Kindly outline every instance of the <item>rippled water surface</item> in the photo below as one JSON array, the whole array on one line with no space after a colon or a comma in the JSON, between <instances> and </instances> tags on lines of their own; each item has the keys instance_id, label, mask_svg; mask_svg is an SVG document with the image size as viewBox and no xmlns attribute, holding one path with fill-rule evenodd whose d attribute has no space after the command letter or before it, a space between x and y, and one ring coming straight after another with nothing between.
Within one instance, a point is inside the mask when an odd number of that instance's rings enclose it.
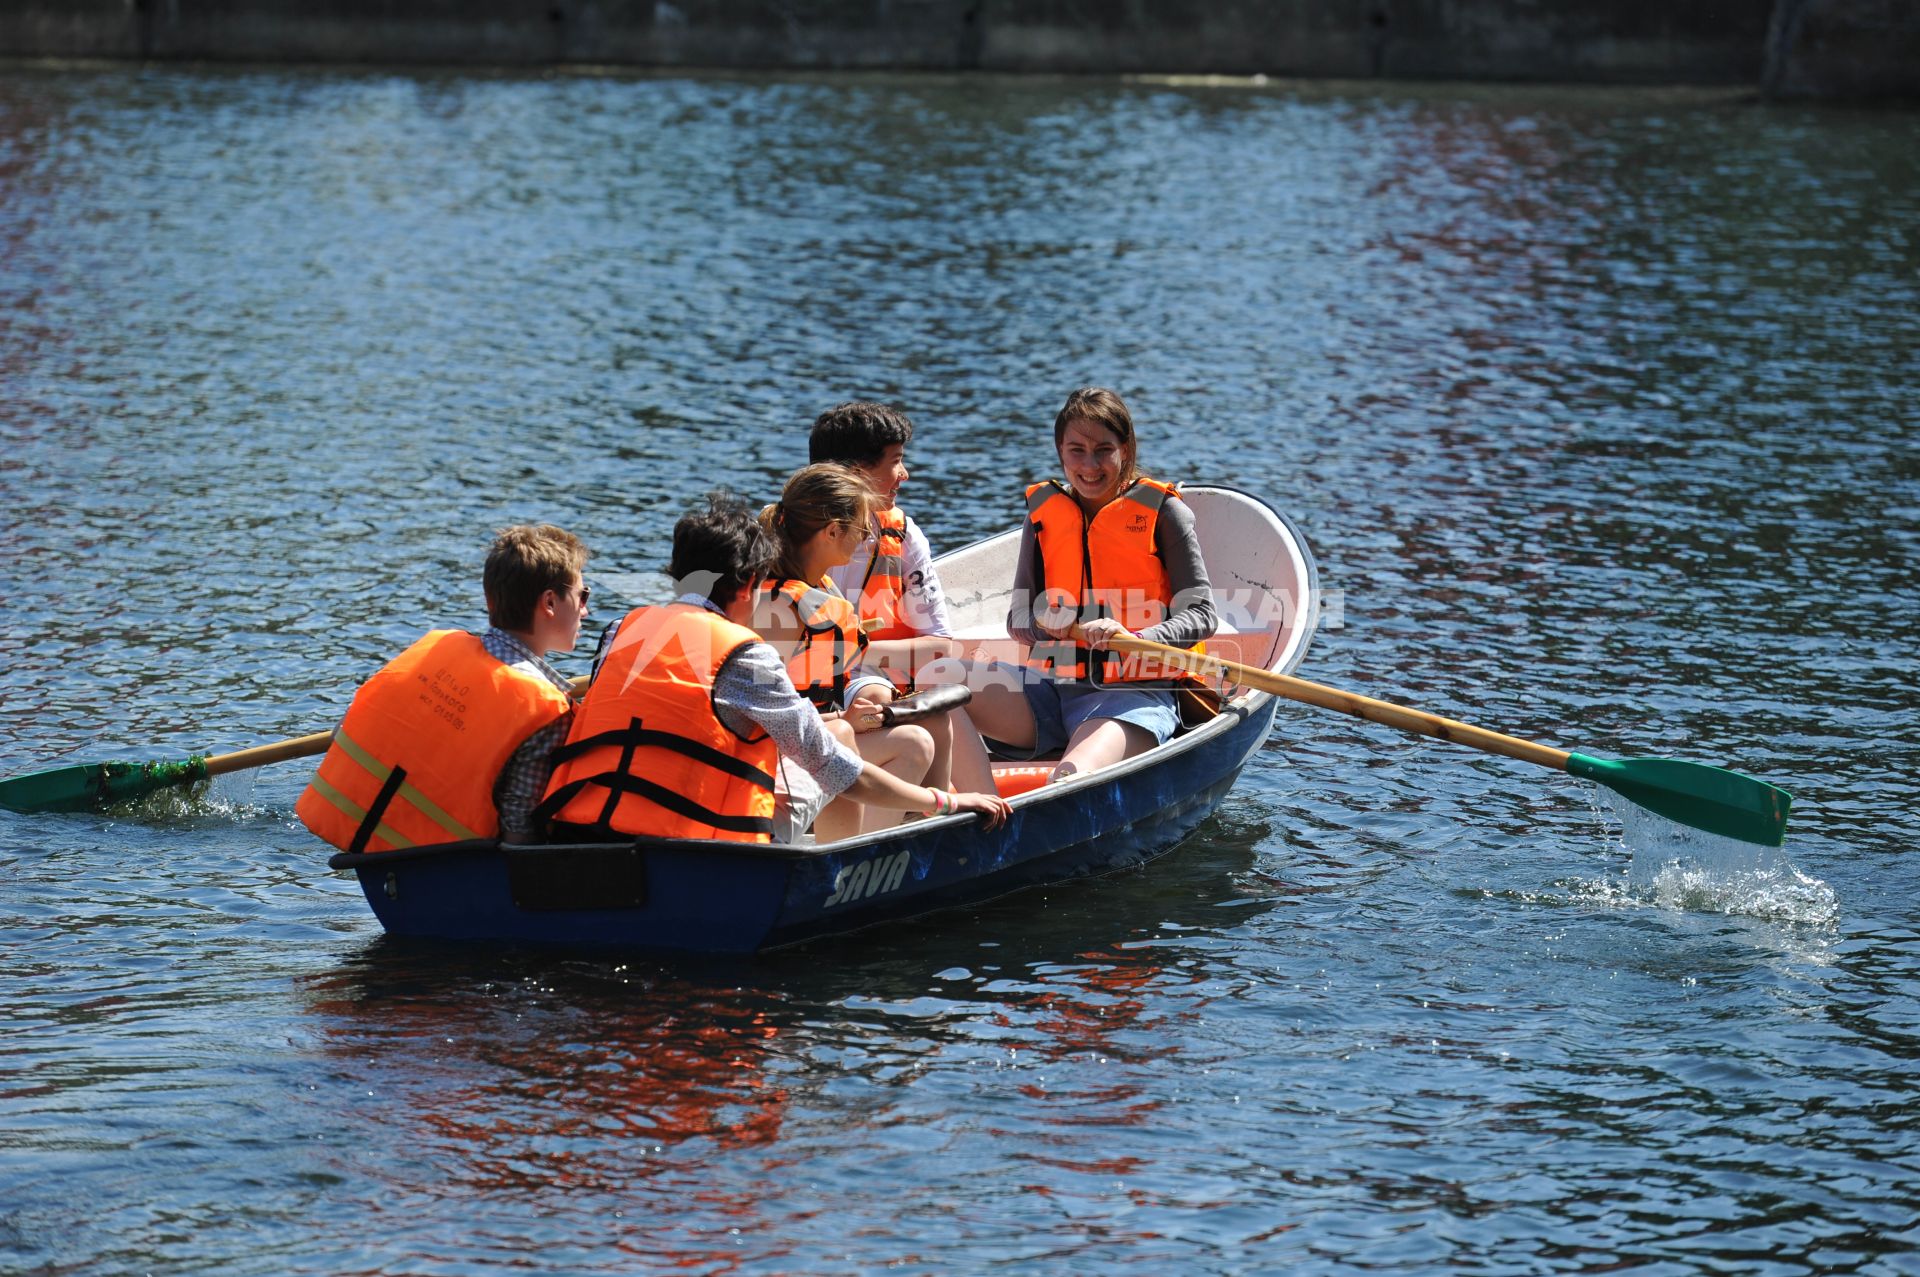
<instances>
[{"instance_id":1,"label":"rippled water surface","mask_svg":"<svg viewBox=\"0 0 1920 1277\"><path fill-rule=\"evenodd\" d=\"M1777 862L1636 866L1605 806L1571 779L1295 707L1198 837L1147 869L744 965L395 944L291 816L304 764L223 780L207 800L109 816L0 816L0 1271L34 1273L913 1272L1604 1271L1920 1272L1920 906L1913 867L1920 308L1920 118L1671 93L1247 88L974 79L544 79L337 74L11 71L0 91L0 770L236 748L330 727L358 679L428 625L479 623L478 561L493 527L550 518L589 540L601 617L623 604L610 580L655 567L688 495L718 482L762 497L800 459L812 414L853 394L900 400L918 422L908 506L942 548L1009 526L1067 389L1103 381L1129 396L1152 474L1248 487L1296 519L1340 601L1302 673L1573 749L1734 765L1796 793L1792 840Z\"/></svg>"}]
</instances>

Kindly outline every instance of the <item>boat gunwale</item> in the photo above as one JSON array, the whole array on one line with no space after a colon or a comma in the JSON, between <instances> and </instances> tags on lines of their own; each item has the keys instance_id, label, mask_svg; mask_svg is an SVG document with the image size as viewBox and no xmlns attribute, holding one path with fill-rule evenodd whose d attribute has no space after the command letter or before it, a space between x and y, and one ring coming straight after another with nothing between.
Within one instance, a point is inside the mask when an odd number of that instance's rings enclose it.
<instances>
[{"instance_id":1,"label":"boat gunwale","mask_svg":"<svg viewBox=\"0 0 1920 1277\"><path fill-rule=\"evenodd\" d=\"M798 861L835 854L925 832L948 829L979 819L975 812L955 812L827 843L790 844L704 839L632 838L601 842L511 843L497 839L474 839L374 852L337 852L328 859L329 868L343 870L398 863L434 855L497 850L508 853L534 853L563 850L681 850L742 855L753 858ZM1088 789L1142 772L1201 746L1259 710L1271 694L1251 691L1246 697L1228 703L1206 723L1144 753L1059 784L1043 786L1007 800L1015 812L1070 798Z\"/></svg>"}]
</instances>

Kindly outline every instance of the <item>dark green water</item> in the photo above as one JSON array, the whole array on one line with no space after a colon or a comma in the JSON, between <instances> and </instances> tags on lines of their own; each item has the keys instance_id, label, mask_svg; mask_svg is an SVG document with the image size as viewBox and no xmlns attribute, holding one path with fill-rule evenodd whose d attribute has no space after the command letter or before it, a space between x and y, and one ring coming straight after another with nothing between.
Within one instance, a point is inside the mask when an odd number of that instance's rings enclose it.
<instances>
[{"instance_id":1,"label":"dark green water","mask_svg":"<svg viewBox=\"0 0 1920 1277\"><path fill-rule=\"evenodd\" d=\"M1920 914L1914 869L1920 243L1920 118L1640 92L1229 89L977 79L543 79L13 70L0 77L0 770L234 748L330 727L358 679L429 625L479 623L478 561L493 527L550 518L587 538L602 620L621 574L652 570L689 495L720 482L760 497L801 459L812 414L853 394L900 400L919 422L905 502L941 548L1010 526L1067 389L1103 381L1129 396L1151 474L1251 488L1298 521L1341 605L1301 673L1568 747L1735 765L1797 794L1786 859L1682 877L1639 871L1587 790L1570 780L1297 707L1197 839L1147 870L740 967L394 945L291 815L302 764L220 783L209 801L112 817L0 815L0 1271L30 1273L916 1272L1625 1271L1652 1273L1920 1272Z\"/></svg>"}]
</instances>

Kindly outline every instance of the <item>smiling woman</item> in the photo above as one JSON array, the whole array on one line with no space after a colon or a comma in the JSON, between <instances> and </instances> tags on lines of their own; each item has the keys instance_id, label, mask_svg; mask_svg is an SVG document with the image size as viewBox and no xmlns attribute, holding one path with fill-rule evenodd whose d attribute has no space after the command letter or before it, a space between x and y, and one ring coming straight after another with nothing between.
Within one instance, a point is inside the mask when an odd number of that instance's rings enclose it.
<instances>
[{"instance_id":1,"label":"smiling woman","mask_svg":"<svg viewBox=\"0 0 1920 1277\"><path fill-rule=\"evenodd\" d=\"M1051 479L1027 487L1028 518L1023 527L1007 630L1033 652L1024 668L996 667L991 676L976 678L975 720L1001 756L1025 760L1059 756L1053 780L1108 766L1167 741L1181 725L1181 705L1173 694L1195 680L1155 658L1121 658L1108 652L1114 638L1139 636L1180 647L1198 648L1219 624L1191 513L1174 486L1138 475L1138 450L1131 413L1117 393L1090 386L1073 392L1056 415L1053 438L1066 483Z\"/></svg>"}]
</instances>

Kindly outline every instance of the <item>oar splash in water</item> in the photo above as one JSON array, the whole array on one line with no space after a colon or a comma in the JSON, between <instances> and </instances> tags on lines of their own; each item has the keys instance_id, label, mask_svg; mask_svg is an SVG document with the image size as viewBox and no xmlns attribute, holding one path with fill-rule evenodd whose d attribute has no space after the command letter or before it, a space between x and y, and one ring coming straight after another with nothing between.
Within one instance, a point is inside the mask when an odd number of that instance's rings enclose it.
<instances>
[{"instance_id":1,"label":"oar splash in water","mask_svg":"<svg viewBox=\"0 0 1920 1277\"><path fill-rule=\"evenodd\" d=\"M1615 793L1596 789L1620 824L1620 839L1633 858L1627 872L1628 891L1659 906L1680 910L1721 913L1808 924L1828 924L1838 917L1837 897L1827 883L1799 872L1782 846L1757 843L1708 832L1669 820Z\"/></svg>"}]
</instances>

